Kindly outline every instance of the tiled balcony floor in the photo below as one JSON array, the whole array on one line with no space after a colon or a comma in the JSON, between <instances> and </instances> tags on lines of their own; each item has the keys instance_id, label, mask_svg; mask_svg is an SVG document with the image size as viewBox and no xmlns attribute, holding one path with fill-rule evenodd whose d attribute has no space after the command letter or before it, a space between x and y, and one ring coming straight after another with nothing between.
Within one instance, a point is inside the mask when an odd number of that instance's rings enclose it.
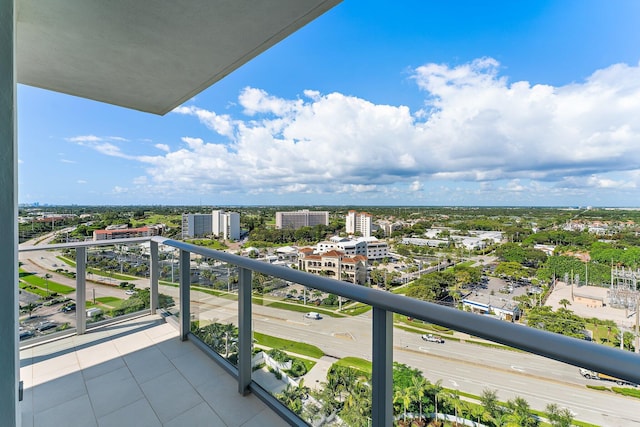
<instances>
[{"instance_id":1,"label":"tiled balcony floor","mask_svg":"<svg viewBox=\"0 0 640 427\"><path fill-rule=\"evenodd\" d=\"M21 403L23 427L66 426L91 427L196 426L283 426L288 425L256 397L250 394L243 397L237 391L237 382L190 342L180 342L175 327L162 321L159 316L147 316L81 335L66 338L20 351L21 378L24 382L24 398Z\"/></svg>"}]
</instances>

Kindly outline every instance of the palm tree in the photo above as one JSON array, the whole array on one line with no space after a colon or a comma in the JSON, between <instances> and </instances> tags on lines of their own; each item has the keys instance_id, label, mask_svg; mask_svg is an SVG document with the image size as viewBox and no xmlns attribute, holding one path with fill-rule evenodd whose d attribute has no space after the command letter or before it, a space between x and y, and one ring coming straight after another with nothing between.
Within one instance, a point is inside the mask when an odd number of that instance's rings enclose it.
<instances>
[{"instance_id":1,"label":"palm tree","mask_svg":"<svg viewBox=\"0 0 640 427\"><path fill-rule=\"evenodd\" d=\"M559 302L560 306L561 304L566 310L567 305L571 305L571 302L565 298L561 299Z\"/></svg>"},{"instance_id":2,"label":"palm tree","mask_svg":"<svg viewBox=\"0 0 640 427\"><path fill-rule=\"evenodd\" d=\"M406 421L407 409L411 402L411 393L409 389L404 390L400 389L395 392L393 399L393 404L398 402L402 403L404 410L403 420Z\"/></svg>"},{"instance_id":3,"label":"palm tree","mask_svg":"<svg viewBox=\"0 0 640 427\"><path fill-rule=\"evenodd\" d=\"M412 390L418 398L420 419L422 419L422 407L423 399L425 395L426 388L428 384L426 379L422 376L415 376L411 378L412 382Z\"/></svg>"}]
</instances>

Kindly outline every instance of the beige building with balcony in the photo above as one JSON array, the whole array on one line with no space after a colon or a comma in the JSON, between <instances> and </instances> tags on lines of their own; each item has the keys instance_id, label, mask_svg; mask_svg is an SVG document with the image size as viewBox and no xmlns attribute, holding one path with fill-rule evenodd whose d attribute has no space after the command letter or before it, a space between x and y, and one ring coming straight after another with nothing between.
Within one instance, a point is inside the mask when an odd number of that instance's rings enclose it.
<instances>
[{"instance_id":1,"label":"beige building with balcony","mask_svg":"<svg viewBox=\"0 0 640 427\"><path fill-rule=\"evenodd\" d=\"M367 282L367 261L366 257L361 255L347 256L342 252L335 250L331 250L322 254L314 254L312 248L306 248L300 251L299 256L298 265L300 270L320 275L325 275L332 278L358 284L363 285Z\"/></svg>"}]
</instances>

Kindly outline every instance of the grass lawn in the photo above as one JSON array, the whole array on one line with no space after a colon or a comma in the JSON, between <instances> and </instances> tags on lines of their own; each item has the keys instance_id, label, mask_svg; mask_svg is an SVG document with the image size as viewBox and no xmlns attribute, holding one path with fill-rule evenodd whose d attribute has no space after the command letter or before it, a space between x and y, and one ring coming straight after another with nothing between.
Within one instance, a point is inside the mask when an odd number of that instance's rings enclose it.
<instances>
[{"instance_id":1,"label":"grass lawn","mask_svg":"<svg viewBox=\"0 0 640 427\"><path fill-rule=\"evenodd\" d=\"M205 239L196 239L192 240L188 240L184 242L216 250L223 250L228 248L227 245L217 240Z\"/></svg>"},{"instance_id":2,"label":"grass lawn","mask_svg":"<svg viewBox=\"0 0 640 427\"><path fill-rule=\"evenodd\" d=\"M596 325L592 323L586 322L586 329L592 332L593 336L593 341L599 344L602 343L606 345L614 347L613 341L615 337L616 338L614 333L610 331L608 325Z\"/></svg>"},{"instance_id":3,"label":"grass lawn","mask_svg":"<svg viewBox=\"0 0 640 427\"><path fill-rule=\"evenodd\" d=\"M257 332L254 332L254 338L257 344L267 347L274 348L287 352L290 352L317 359L318 359L325 354L318 347L308 344L275 337Z\"/></svg>"},{"instance_id":4,"label":"grass lawn","mask_svg":"<svg viewBox=\"0 0 640 427\"><path fill-rule=\"evenodd\" d=\"M339 318L340 317L346 317L345 315L337 313L311 305L304 305L296 303L290 303L274 301L264 300L262 305L280 309L303 313L311 312L311 311L320 313L321 315L326 316Z\"/></svg>"},{"instance_id":5,"label":"grass lawn","mask_svg":"<svg viewBox=\"0 0 640 427\"><path fill-rule=\"evenodd\" d=\"M335 365L349 367L370 375L372 372L372 363L364 359L355 357L345 357L336 362Z\"/></svg>"},{"instance_id":6,"label":"grass lawn","mask_svg":"<svg viewBox=\"0 0 640 427\"><path fill-rule=\"evenodd\" d=\"M110 305L113 303L123 301L122 299L115 297L108 296L104 297L100 297L96 298L96 301L98 301L101 303L105 304Z\"/></svg>"},{"instance_id":7,"label":"grass lawn","mask_svg":"<svg viewBox=\"0 0 640 427\"><path fill-rule=\"evenodd\" d=\"M348 308L343 310L342 312L352 316L356 316L362 314L371 310L371 306L362 303L358 303Z\"/></svg>"},{"instance_id":8,"label":"grass lawn","mask_svg":"<svg viewBox=\"0 0 640 427\"><path fill-rule=\"evenodd\" d=\"M55 292L61 294L66 294L71 293L75 291L75 289L69 286L54 282L49 279L45 280L45 279L32 273L26 271L22 269L19 269L20 280L29 284L37 287L44 290L45 296L47 287L48 287L49 292Z\"/></svg>"},{"instance_id":9,"label":"grass lawn","mask_svg":"<svg viewBox=\"0 0 640 427\"><path fill-rule=\"evenodd\" d=\"M87 267L87 273L90 273L107 278L111 278L122 281L136 280L140 278L135 276L127 275L120 274L107 271L92 267Z\"/></svg>"},{"instance_id":10,"label":"grass lawn","mask_svg":"<svg viewBox=\"0 0 640 427\"><path fill-rule=\"evenodd\" d=\"M76 267L76 263L74 261L60 255L55 257L58 259L69 266L74 267Z\"/></svg>"}]
</instances>

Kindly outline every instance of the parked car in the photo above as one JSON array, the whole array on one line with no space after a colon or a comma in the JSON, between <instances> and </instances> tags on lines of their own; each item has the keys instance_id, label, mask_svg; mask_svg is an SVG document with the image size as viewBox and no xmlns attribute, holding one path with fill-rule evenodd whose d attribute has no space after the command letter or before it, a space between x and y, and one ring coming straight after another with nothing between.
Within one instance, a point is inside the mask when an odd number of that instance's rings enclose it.
<instances>
[{"instance_id":1,"label":"parked car","mask_svg":"<svg viewBox=\"0 0 640 427\"><path fill-rule=\"evenodd\" d=\"M309 312L305 314L305 317L308 318L312 319L317 320L321 319L321 317L319 313L315 312Z\"/></svg>"},{"instance_id":2,"label":"parked car","mask_svg":"<svg viewBox=\"0 0 640 427\"><path fill-rule=\"evenodd\" d=\"M444 343L445 341L444 339L438 336L430 334L424 334L420 337L425 341L430 342L440 343Z\"/></svg>"},{"instance_id":3,"label":"parked car","mask_svg":"<svg viewBox=\"0 0 640 427\"><path fill-rule=\"evenodd\" d=\"M138 293L134 290L128 290L124 292L126 293L124 294L129 295L134 295Z\"/></svg>"},{"instance_id":4,"label":"parked car","mask_svg":"<svg viewBox=\"0 0 640 427\"><path fill-rule=\"evenodd\" d=\"M49 321L42 321L44 322L40 322L36 328L39 332L42 332L50 329L55 328L58 326L57 323L56 323Z\"/></svg>"},{"instance_id":5,"label":"parked car","mask_svg":"<svg viewBox=\"0 0 640 427\"><path fill-rule=\"evenodd\" d=\"M75 311L76 309L76 304L74 303L70 304L69 304L63 307L62 307L61 311L66 313L67 312Z\"/></svg>"}]
</instances>

